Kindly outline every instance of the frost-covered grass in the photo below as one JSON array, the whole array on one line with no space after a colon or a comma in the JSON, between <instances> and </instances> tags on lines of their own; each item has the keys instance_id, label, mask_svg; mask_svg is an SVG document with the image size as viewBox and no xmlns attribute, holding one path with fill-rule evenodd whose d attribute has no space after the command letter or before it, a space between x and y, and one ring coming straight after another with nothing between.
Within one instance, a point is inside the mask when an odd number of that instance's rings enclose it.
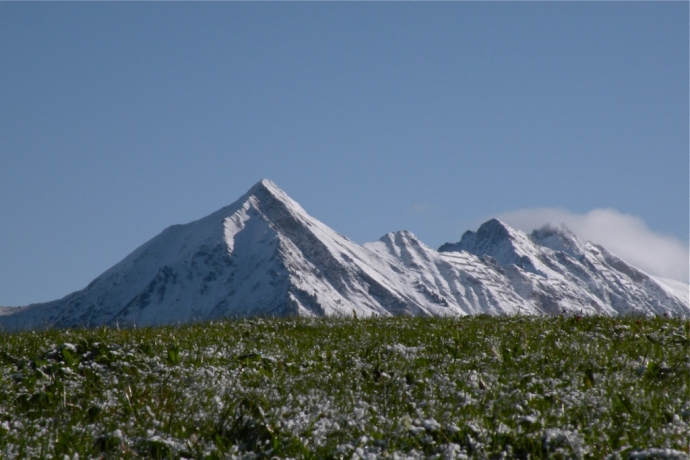
<instances>
[{"instance_id":1,"label":"frost-covered grass","mask_svg":"<svg viewBox=\"0 0 690 460\"><path fill-rule=\"evenodd\" d=\"M50 331L0 335L0 458L288 458L687 458L690 445L690 322L678 319L489 317L449 319L393 318L365 319L253 319L174 327Z\"/></svg>"}]
</instances>

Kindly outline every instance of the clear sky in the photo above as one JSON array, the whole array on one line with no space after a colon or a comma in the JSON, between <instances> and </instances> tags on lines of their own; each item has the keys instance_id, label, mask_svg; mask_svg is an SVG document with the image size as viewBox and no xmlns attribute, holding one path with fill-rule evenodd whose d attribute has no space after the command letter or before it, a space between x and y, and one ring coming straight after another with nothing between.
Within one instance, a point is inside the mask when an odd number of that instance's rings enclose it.
<instances>
[{"instance_id":1,"label":"clear sky","mask_svg":"<svg viewBox=\"0 0 690 460\"><path fill-rule=\"evenodd\" d=\"M454 240L489 217L502 216L528 227L556 211L578 220L602 211L636 223L643 233L670 243L686 262L689 228L688 91L688 2L366 3L0 3L0 11L0 305L19 305L55 299L77 290L169 225L190 222L234 201L262 177L271 178L312 215L357 242L373 241L389 231L409 229L432 247Z\"/></svg>"}]
</instances>

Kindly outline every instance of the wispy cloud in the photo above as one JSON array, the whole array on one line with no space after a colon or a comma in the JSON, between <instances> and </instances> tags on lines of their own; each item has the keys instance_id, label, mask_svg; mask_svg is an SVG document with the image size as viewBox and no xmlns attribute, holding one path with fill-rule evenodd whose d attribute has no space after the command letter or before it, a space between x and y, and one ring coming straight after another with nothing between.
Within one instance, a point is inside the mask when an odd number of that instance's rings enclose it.
<instances>
[{"instance_id":1,"label":"wispy cloud","mask_svg":"<svg viewBox=\"0 0 690 460\"><path fill-rule=\"evenodd\" d=\"M534 208L507 212L497 217L513 227L528 232L549 223L555 224L562 223L575 233L583 242L588 240L601 245L624 260L652 275L679 280L688 283L690 274L690 251L688 245L677 238L652 231L640 217L622 213L614 208L595 209L584 214L577 214L560 208Z\"/></svg>"}]
</instances>

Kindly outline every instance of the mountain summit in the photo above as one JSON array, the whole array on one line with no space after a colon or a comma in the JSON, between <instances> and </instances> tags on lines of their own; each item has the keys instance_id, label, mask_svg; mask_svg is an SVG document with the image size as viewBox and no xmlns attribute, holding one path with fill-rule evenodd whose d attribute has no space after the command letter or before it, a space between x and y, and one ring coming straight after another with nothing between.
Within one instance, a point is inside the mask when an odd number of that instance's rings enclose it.
<instances>
[{"instance_id":1,"label":"mountain summit","mask_svg":"<svg viewBox=\"0 0 690 460\"><path fill-rule=\"evenodd\" d=\"M436 252L407 231L389 233L376 242L360 246L315 219L271 181L264 178L236 202L194 222L169 227L90 283L86 288L55 301L0 312L0 326L12 331L26 328L113 325L155 325L230 317L263 316L400 315L533 314L556 314L566 311L614 315L627 313L690 315L687 298L674 294L673 290L592 243L581 244L565 227L546 227L528 235L493 218L474 232L466 232L459 243L445 244Z\"/></svg>"}]
</instances>

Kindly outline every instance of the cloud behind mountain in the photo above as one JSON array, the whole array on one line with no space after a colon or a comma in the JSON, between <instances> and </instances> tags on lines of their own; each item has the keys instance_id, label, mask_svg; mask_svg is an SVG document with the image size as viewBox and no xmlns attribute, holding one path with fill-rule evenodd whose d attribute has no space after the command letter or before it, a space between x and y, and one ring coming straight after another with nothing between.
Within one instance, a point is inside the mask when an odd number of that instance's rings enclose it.
<instances>
[{"instance_id":1,"label":"cloud behind mountain","mask_svg":"<svg viewBox=\"0 0 690 460\"><path fill-rule=\"evenodd\" d=\"M640 217L624 213L612 208L598 208L581 215L561 208L530 208L503 213L497 217L510 225L528 232L549 223L562 223L570 229L583 241L588 240L602 245L615 254L632 264L652 275L678 280L688 283L689 278L690 252L688 244L675 237L652 231Z\"/></svg>"}]
</instances>

